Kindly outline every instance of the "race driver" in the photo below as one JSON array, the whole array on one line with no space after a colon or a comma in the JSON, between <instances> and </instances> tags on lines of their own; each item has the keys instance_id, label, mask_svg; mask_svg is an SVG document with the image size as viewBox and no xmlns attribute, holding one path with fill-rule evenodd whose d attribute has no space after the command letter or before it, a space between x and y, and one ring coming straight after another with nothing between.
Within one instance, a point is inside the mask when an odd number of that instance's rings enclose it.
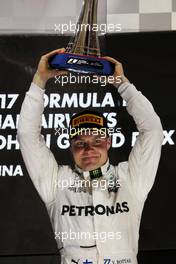
<instances>
[{"instance_id":1,"label":"race driver","mask_svg":"<svg viewBox=\"0 0 176 264\"><path fill-rule=\"evenodd\" d=\"M21 110L18 128L18 139L25 164L30 176L48 211L62 258L62 263L97 264L128 263L137 264L139 229L141 216L145 200L154 182L160 157L163 138L163 132L160 120L149 101L128 80L124 74L122 64L111 58L106 58L115 64L114 77L120 76L121 83L113 82L122 98L126 101L126 109L135 121L139 134L126 162L121 162L116 166L110 165L108 157L108 153L111 143L108 133L102 137L102 133L93 134L95 128L99 131L108 126L104 117L99 113L88 111L79 113L71 118L70 126L75 129L75 133L70 135L70 141L71 149L75 163L75 168L59 165L62 161L62 157L54 157L51 151L46 145L41 133L42 115L44 108L44 99L45 85L48 79L58 75L66 74L67 72L50 69L48 59L54 54L65 50L59 49L42 56L29 90L26 94ZM79 125L83 128L90 127L91 134L76 132ZM66 181L70 184L65 188L61 188L61 181ZM107 182L106 188L102 188L101 184L95 185L93 183ZM102 234L106 234L106 239L102 240ZM67 238L63 240L63 234L67 234ZM91 183L88 187L85 182ZM109 182L114 183L110 187Z\"/></svg>"}]
</instances>

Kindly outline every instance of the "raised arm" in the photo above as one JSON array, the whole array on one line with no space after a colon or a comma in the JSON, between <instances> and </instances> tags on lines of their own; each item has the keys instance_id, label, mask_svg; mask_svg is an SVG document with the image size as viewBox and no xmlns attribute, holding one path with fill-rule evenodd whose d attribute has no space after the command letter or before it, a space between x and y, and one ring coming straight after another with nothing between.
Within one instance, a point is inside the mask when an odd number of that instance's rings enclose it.
<instances>
[{"instance_id":1,"label":"raised arm","mask_svg":"<svg viewBox=\"0 0 176 264\"><path fill-rule=\"evenodd\" d=\"M154 182L160 158L162 142L163 142L163 131L160 119L154 110L153 106L148 100L141 92L136 89L134 85L130 83L124 75L123 68L120 62L110 59L110 60L116 64L115 76L121 76L121 84L113 83L118 89L118 91L127 104L126 108L128 112L133 118L136 124L139 134L136 141L134 146L131 151L128 161L128 168L129 182L136 196L140 199L145 199L148 193L152 187Z\"/></svg>"},{"instance_id":2,"label":"raised arm","mask_svg":"<svg viewBox=\"0 0 176 264\"><path fill-rule=\"evenodd\" d=\"M21 110L20 115L17 134L20 147L25 165L32 180L43 201L48 204L54 200L56 192L56 185L57 177L60 167L58 167L57 163L51 151L46 145L44 138L41 134L42 116L44 109L44 99L45 85L48 79L53 77L57 75L65 74L67 72L53 70L49 69L48 62L49 57L56 53L65 51L64 49L60 49L49 53L41 57L36 74L35 74L29 90L26 94Z\"/></svg>"}]
</instances>

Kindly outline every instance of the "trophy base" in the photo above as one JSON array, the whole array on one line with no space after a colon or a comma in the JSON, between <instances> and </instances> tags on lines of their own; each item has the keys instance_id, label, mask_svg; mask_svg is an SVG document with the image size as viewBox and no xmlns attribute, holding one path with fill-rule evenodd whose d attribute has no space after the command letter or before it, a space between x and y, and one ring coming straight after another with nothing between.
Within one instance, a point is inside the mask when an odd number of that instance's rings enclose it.
<instances>
[{"instance_id":1,"label":"trophy base","mask_svg":"<svg viewBox=\"0 0 176 264\"><path fill-rule=\"evenodd\" d=\"M91 74L102 75L106 75L106 76L114 74L115 66L116 65L103 58L99 57L95 57L87 55L83 55L67 53L61 53L53 56L49 59L49 64L51 68L63 70L74 71L72 72Z\"/></svg>"}]
</instances>

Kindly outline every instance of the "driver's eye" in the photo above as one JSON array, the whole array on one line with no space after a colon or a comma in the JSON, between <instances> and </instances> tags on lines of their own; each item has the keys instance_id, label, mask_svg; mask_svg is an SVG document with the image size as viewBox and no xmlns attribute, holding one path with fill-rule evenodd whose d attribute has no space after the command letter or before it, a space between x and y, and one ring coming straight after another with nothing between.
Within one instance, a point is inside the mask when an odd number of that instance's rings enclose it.
<instances>
[{"instance_id":1,"label":"driver's eye","mask_svg":"<svg viewBox=\"0 0 176 264\"><path fill-rule=\"evenodd\" d=\"M96 138L95 141L96 144L100 144L102 142L101 138Z\"/></svg>"},{"instance_id":2,"label":"driver's eye","mask_svg":"<svg viewBox=\"0 0 176 264\"><path fill-rule=\"evenodd\" d=\"M85 144L84 141L77 141L73 143L75 144L74 145L77 147L84 147Z\"/></svg>"}]
</instances>

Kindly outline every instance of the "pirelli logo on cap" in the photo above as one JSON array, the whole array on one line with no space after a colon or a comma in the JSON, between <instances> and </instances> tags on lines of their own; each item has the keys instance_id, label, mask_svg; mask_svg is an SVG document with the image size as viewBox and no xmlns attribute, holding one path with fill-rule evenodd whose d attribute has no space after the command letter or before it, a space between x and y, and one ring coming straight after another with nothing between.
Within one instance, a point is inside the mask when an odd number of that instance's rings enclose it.
<instances>
[{"instance_id":1,"label":"pirelli logo on cap","mask_svg":"<svg viewBox=\"0 0 176 264\"><path fill-rule=\"evenodd\" d=\"M89 123L96 124L102 126L103 126L103 117L100 117L93 114L84 114L84 115L77 117L73 118L72 123L72 127L76 127L82 124Z\"/></svg>"}]
</instances>

